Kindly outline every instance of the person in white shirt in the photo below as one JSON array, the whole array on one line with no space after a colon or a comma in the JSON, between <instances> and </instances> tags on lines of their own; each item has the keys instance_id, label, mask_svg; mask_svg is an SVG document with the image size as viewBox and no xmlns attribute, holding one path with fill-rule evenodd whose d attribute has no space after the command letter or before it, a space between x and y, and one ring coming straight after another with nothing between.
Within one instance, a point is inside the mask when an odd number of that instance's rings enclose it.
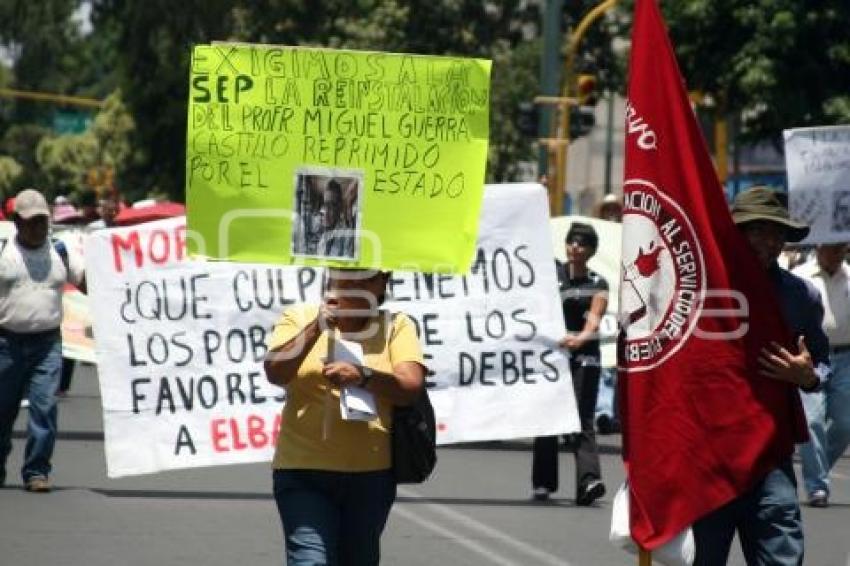
<instances>
[{"instance_id":1,"label":"person in white shirt","mask_svg":"<svg viewBox=\"0 0 850 566\"><path fill-rule=\"evenodd\" d=\"M25 489L34 492L50 492L49 475L52 469L51 460L57 432L57 402L56 393L60 378L61 362L62 291L67 281L85 291L85 279L81 261L60 243L50 241L50 211L44 196L34 189L26 189L16 196L14 208L14 218L17 234L0 252L0 486L6 481L6 459L12 450L11 435L23 396L28 394L29 406L28 435L21 473Z\"/></svg>"},{"instance_id":2,"label":"person in white shirt","mask_svg":"<svg viewBox=\"0 0 850 566\"><path fill-rule=\"evenodd\" d=\"M801 394L809 425L810 441L799 446L804 482L808 495L810 505L814 507L827 507L829 498L829 471L850 444L850 268L845 261L848 249L847 243L821 245L817 247L815 258L795 269L794 273L812 282L821 294L825 310L823 321L823 329L829 340L832 373L822 390Z\"/></svg>"}]
</instances>

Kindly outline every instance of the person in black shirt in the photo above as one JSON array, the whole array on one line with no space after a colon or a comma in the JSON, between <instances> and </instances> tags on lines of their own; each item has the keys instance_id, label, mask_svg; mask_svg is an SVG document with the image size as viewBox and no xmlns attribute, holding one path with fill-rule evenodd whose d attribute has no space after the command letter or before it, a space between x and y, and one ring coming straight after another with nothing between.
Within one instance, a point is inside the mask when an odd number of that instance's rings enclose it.
<instances>
[{"instance_id":1,"label":"person in black shirt","mask_svg":"<svg viewBox=\"0 0 850 566\"><path fill-rule=\"evenodd\" d=\"M574 221L565 239L567 263L556 262L565 323L568 333L560 344L570 353L570 367L582 430L574 436L572 443L576 461L576 505L587 506L606 493L602 480L594 430L594 417L600 374L600 346L598 332L600 321L607 307L608 284L604 278L587 268L587 263L597 250L599 238L592 226ZM532 477L534 499L545 500L558 488L558 436L535 438Z\"/></svg>"}]
</instances>

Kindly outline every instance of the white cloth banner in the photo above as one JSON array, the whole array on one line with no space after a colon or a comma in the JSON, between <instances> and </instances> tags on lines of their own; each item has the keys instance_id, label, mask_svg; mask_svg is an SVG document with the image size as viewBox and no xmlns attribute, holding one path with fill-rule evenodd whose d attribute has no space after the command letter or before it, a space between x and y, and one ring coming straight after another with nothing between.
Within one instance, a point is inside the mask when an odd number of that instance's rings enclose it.
<instances>
[{"instance_id":1,"label":"white cloth banner","mask_svg":"<svg viewBox=\"0 0 850 566\"><path fill-rule=\"evenodd\" d=\"M850 125L784 130L786 167L788 177L790 214L793 218L810 226L810 234L802 243L812 244L850 242Z\"/></svg>"},{"instance_id":2,"label":"white cloth banner","mask_svg":"<svg viewBox=\"0 0 850 566\"><path fill-rule=\"evenodd\" d=\"M282 390L267 383L262 368L266 337L283 310L296 302L319 302L323 273L315 268L186 261L184 256L185 218L92 233L86 246L87 271L99 365L108 474L113 477L154 472L167 469L271 460L284 398ZM556 345L565 332L557 288L544 189L537 184L489 186L485 193L476 261L467 276L394 273L387 309L407 312L417 323L430 372L428 382L437 417L439 444L570 433L580 429L566 356Z\"/></svg>"}]
</instances>

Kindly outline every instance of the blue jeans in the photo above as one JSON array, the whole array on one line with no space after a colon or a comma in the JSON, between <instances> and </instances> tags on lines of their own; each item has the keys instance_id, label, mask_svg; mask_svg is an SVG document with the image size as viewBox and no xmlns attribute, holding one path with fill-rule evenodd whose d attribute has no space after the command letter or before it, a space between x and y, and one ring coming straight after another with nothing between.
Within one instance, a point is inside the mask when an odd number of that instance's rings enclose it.
<instances>
[{"instance_id":1,"label":"blue jeans","mask_svg":"<svg viewBox=\"0 0 850 566\"><path fill-rule=\"evenodd\" d=\"M24 334L0 331L0 478L5 478L5 464L12 447L11 437L22 399L28 393L29 405L28 439L26 443L22 476L25 483L31 478L39 476L47 478L52 469L50 462L54 447L57 429L57 399L55 394L59 383L61 370L61 338L59 330L29 334Z\"/></svg>"},{"instance_id":2,"label":"blue jeans","mask_svg":"<svg viewBox=\"0 0 850 566\"><path fill-rule=\"evenodd\" d=\"M751 490L695 522L693 526L696 548L695 566L714 566L726 564L733 537L737 531L746 561L749 566L797 566L803 563L804 544L801 515L796 492L796 482L791 461L790 459L772 471Z\"/></svg>"},{"instance_id":3,"label":"blue jeans","mask_svg":"<svg viewBox=\"0 0 850 566\"><path fill-rule=\"evenodd\" d=\"M367 566L378 565L380 560L380 538L396 495L396 484L390 470L352 473L315 470L273 470L274 493L284 532L286 548L286 565L291 566Z\"/></svg>"},{"instance_id":4,"label":"blue jeans","mask_svg":"<svg viewBox=\"0 0 850 566\"><path fill-rule=\"evenodd\" d=\"M809 427L810 441L799 446L805 488L809 495L818 490L829 492L829 472L850 444L850 350L831 355L832 374L822 390L818 392L801 394Z\"/></svg>"},{"instance_id":5,"label":"blue jeans","mask_svg":"<svg viewBox=\"0 0 850 566\"><path fill-rule=\"evenodd\" d=\"M618 416L615 408L615 395L617 376L617 368L603 367L601 370L601 376L595 410L595 416L605 415L616 421Z\"/></svg>"}]
</instances>

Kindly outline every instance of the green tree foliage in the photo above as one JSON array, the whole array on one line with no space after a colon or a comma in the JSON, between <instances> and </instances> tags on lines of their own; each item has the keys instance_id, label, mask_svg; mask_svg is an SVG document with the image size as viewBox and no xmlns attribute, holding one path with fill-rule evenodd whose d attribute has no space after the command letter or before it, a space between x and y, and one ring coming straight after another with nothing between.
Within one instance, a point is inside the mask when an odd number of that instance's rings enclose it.
<instances>
[{"instance_id":1,"label":"green tree foliage","mask_svg":"<svg viewBox=\"0 0 850 566\"><path fill-rule=\"evenodd\" d=\"M12 106L8 100L0 99L0 133L2 133L8 126L11 122L12 116ZM8 66L1 62L0 63L0 88L9 88L12 83L13 79L12 69Z\"/></svg>"},{"instance_id":2,"label":"green tree foliage","mask_svg":"<svg viewBox=\"0 0 850 566\"><path fill-rule=\"evenodd\" d=\"M539 44L532 39L539 34L541 1L423 0L209 0L201 5L194 2L111 0L89 0L94 31L86 35L72 16L83 0L6 0L0 3L0 40L16 57L12 71L0 79L14 87L102 98L119 86L137 127L120 126L122 146L96 140L98 159L121 164L120 187L134 197L156 189L181 200L184 192L186 112L191 46L214 41L241 41L295 45L307 45L490 58L493 62L489 180L510 180L515 174L513 167L518 160L532 158L530 142L515 131L517 105L539 94ZM750 140L777 136L786 127L848 122L850 116L850 36L846 32L850 9L846 0L820 0L814 3L795 0L684 0L662 3L688 86L710 93L729 110L743 116L743 132ZM5 106L0 118L0 152L16 159L25 170L17 182L46 182L46 172L39 171L32 150L39 145L37 124L46 124L49 106L21 102ZM601 90L621 90L623 76L610 50L612 30L608 18L591 26L581 44L578 69L596 73ZM564 28L570 31L598 0L564 1ZM63 155L65 141L46 142L45 156ZM60 175L52 164L50 178L67 183L72 176ZM631 7L626 0L618 13L627 21ZM3 117L14 119L14 128Z\"/></svg>"},{"instance_id":3,"label":"green tree foliage","mask_svg":"<svg viewBox=\"0 0 850 566\"><path fill-rule=\"evenodd\" d=\"M132 154L130 138L135 126L133 119L122 102L119 91L106 98L105 105L95 117L91 129L81 134L42 137L36 148L36 162L44 177L43 191L50 196L57 194L80 193L90 190L88 183L88 175L93 168L110 169L119 177L129 164Z\"/></svg>"},{"instance_id":4,"label":"green tree foliage","mask_svg":"<svg viewBox=\"0 0 850 566\"><path fill-rule=\"evenodd\" d=\"M817 2L802 2L795 0L691 0L680 2L664 2L663 7L682 71L690 88L711 94L724 110L742 116L742 136L748 140L779 139L783 128L850 123L850 35L847 30L850 23L850 4L845 0L821 0Z\"/></svg>"},{"instance_id":5,"label":"green tree foliage","mask_svg":"<svg viewBox=\"0 0 850 566\"><path fill-rule=\"evenodd\" d=\"M135 122L122 100L120 91L116 91L105 99L105 104L95 117L90 131L98 142L98 164L111 167L119 176L128 165L133 152L130 136L135 129Z\"/></svg>"},{"instance_id":6,"label":"green tree foliage","mask_svg":"<svg viewBox=\"0 0 850 566\"><path fill-rule=\"evenodd\" d=\"M4 154L13 158L22 166L23 172L17 180L18 188L43 186L45 180L40 170L36 157L36 148L41 140L52 135L49 129L39 125L26 123L9 127L5 132L0 140L0 154Z\"/></svg>"},{"instance_id":7,"label":"green tree foliage","mask_svg":"<svg viewBox=\"0 0 850 566\"><path fill-rule=\"evenodd\" d=\"M517 128L520 102L532 99L539 91L539 67L541 55L541 40L524 42L513 49L506 43L500 48L494 48L492 77L491 127L487 176L489 181L509 181L517 179L519 162L534 159L533 147L529 141Z\"/></svg>"},{"instance_id":8,"label":"green tree foliage","mask_svg":"<svg viewBox=\"0 0 850 566\"><path fill-rule=\"evenodd\" d=\"M12 83L13 79L12 69L8 66L2 62L0 62L0 87L8 87Z\"/></svg>"},{"instance_id":9,"label":"green tree foliage","mask_svg":"<svg viewBox=\"0 0 850 566\"><path fill-rule=\"evenodd\" d=\"M48 92L74 92L77 75L74 71L75 49L80 37L78 26L71 17L78 6L80 0L4 0L0 5L0 42L8 46L15 57L14 66L15 85L18 89ZM18 101L14 106L14 117L17 122L35 122L44 118L51 109L41 104L29 101Z\"/></svg>"},{"instance_id":10,"label":"green tree foliage","mask_svg":"<svg viewBox=\"0 0 850 566\"><path fill-rule=\"evenodd\" d=\"M404 50L407 43L404 26L410 15L410 8L397 0L248 0L236 3L235 12L238 23L234 33L248 41L288 45L306 45L342 48L396 51Z\"/></svg>"},{"instance_id":11,"label":"green tree foliage","mask_svg":"<svg viewBox=\"0 0 850 566\"><path fill-rule=\"evenodd\" d=\"M431 54L446 54L492 58L500 81L494 81L491 139L499 140L491 154L489 179L509 179L513 164L502 161L531 155L529 141L519 139L506 117L497 112L515 109L515 96L530 97L537 93L536 81L525 80L536 73L538 62L527 56L528 48L514 55L514 50L523 43L523 26L537 25L538 13L527 9L525 1L511 0L495 3L467 0L221 0L206 3L202 11L191 3L94 0L93 18L96 28L120 29L118 45L120 75L127 102L138 122L138 140L146 153L125 178L129 183L165 191L178 200L183 198L186 119L190 51L193 44L232 40L289 45L306 45ZM517 71L510 67L518 56L526 67ZM520 93L519 85L530 89Z\"/></svg>"},{"instance_id":12,"label":"green tree foliage","mask_svg":"<svg viewBox=\"0 0 850 566\"><path fill-rule=\"evenodd\" d=\"M50 198L58 194L64 194L83 191L86 187L86 176L89 170L98 163L99 143L91 131L81 134L77 134L43 138L36 148L36 159L45 177L46 183L41 189Z\"/></svg>"},{"instance_id":13,"label":"green tree foliage","mask_svg":"<svg viewBox=\"0 0 850 566\"><path fill-rule=\"evenodd\" d=\"M201 6L196 3L161 0L138 2L119 0L92 0L92 20L96 31L104 27L115 33L116 42L113 48L117 56L116 66L125 100L138 126L133 140L139 148L138 158L132 160L121 180L122 190L134 198L151 191L165 192L182 201L184 192L185 144L190 51L194 44L222 40L241 39L230 32L236 27L235 11L236 2L228 0L208 0Z\"/></svg>"},{"instance_id":14,"label":"green tree foliage","mask_svg":"<svg viewBox=\"0 0 850 566\"><path fill-rule=\"evenodd\" d=\"M0 156L0 199L16 194L17 185L17 181L20 177L23 171L22 166L14 159L8 156Z\"/></svg>"},{"instance_id":15,"label":"green tree foliage","mask_svg":"<svg viewBox=\"0 0 850 566\"><path fill-rule=\"evenodd\" d=\"M113 71L115 58L114 28L104 26L95 33L85 34L75 14L82 4L81 0L6 0L0 3L0 39L14 58L12 69L0 73L0 85L23 90L101 98L115 89L116 77ZM67 141L54 141L50 127L57 105L21 99L4 100L0 120L0 153L5 153L16 159L24 170L15 182L20 186L49 187L57 178L57 169L51 165L50 172L41 170L36 150L44 141L45 147L52 148L46 155L64 155L72 150L57 151L57 146L67 145Z\"/></svg>"}]
</instances>

